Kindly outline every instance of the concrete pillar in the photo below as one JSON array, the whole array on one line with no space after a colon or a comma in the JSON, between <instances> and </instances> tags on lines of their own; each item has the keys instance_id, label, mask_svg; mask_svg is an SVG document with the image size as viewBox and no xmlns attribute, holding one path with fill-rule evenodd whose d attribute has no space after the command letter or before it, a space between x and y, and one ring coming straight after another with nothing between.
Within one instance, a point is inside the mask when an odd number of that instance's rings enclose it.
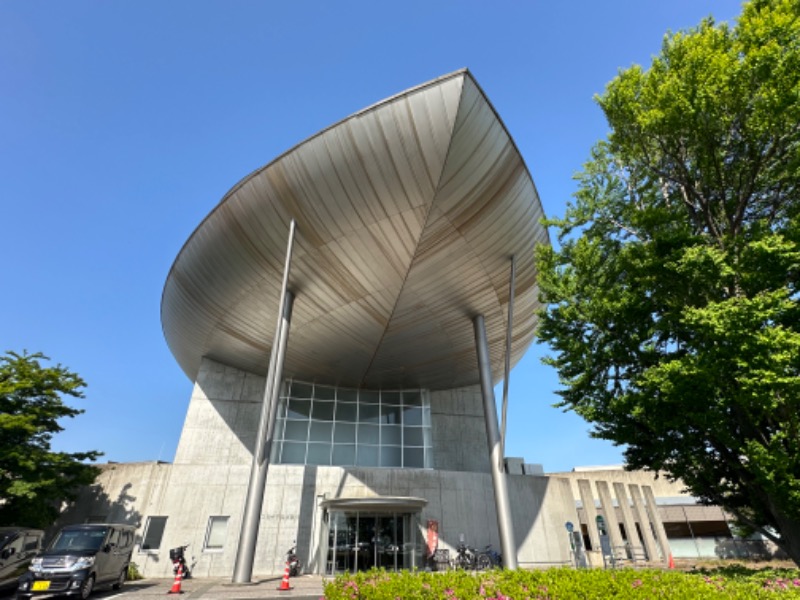
<instances>
[{"instance_id":1,"label":"concrete pillar","mask_svg":"<svg viewBox=\"0 0 800 600\"><path fill-rule=\"evenodd\" d=\"M592 491L590 481L586 479L579 479L577 482L584 510L590 542L593 551L600 551L600 542L599 535L596 524L597 511L595 506L594 495Z\"/></svg>"},{"instance_id":2,"label":"concrete pillar","mask_svg":"<svg viewBox=\"0 0 800 600\"><path fill-rule=\"evenodd\" d=\"M595 485L597 489L607 526L612 553L616 558L617 553L624 545L619 528L619 524L607 481L595 481Z\"/></svg>"},{"instance_id":3,"label":"concrete pillar","mask_svg":"<svg viewBox=\"0 0 800 600\"><path fill-rule=\"evenodd\" d=\"M631 558L635 561L636 554L635 549L642 547L639 538L632 513L628 496L623 483L614 481L613 486L616 498L620 507L627 536L627 541L631 549Z\"/></svg>"},{"instance_id":4,"label":"concrete pillar","mask_svg":"<svg viewBox=\"0 0 800 600\"><path fill-rule=\"evenodd\" d=\"M504 567L508 569L518 569L517 550L514 535L508 491L497 416L497 411L494 393L485 324L483 315L477 315L473 321L475 338L484 408L484 413L497 515L497 519Z\"/></svg>"},{"instance_id":5,"label":"concrete pillar","mask_svg":"<svg viewBox=\"0 0 800 600\"><path fill-rule=\"evenodd\" d=\"M669 558L671 555L671 550L664 526L659 514L657 506L651 486L642 486L642 490L646 501L651 520L654 525L657 539L662 551L662 558L665 564L669 564Z\"/></svg>"},{"instance_id":6,"label":"concrete pillar","mask_svg":"<svg viewBox=\"0 0 800 600\"><path fill-rule=\"evenodd\" d=\"M655 562L659 560L659 551L654 537L650 519L643 501L639 486L635 484L630 484L629 489L633 501L644 543L648 561Z\"/></svg>"}]
</instances>

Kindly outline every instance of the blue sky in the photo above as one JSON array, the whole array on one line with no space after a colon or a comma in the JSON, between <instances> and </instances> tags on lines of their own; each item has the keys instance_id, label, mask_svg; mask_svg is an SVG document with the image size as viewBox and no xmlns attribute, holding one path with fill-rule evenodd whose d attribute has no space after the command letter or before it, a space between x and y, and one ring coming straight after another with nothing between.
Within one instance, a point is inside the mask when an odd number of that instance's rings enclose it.
<instances>
[{"instance_id":1,"label":"blue sky","mask_svg":"<svg viewBox=\"0 0 800 600\"><path fill-rule=\"evenodd\" d=\"M192 386L170 354L160 328L160 298L168 270L189 235L229 189L243 177L321 129L388 96L463 67L469 68L503 119L533 175L548 216L561 216L575 188L573 177L608 127L593 98L621 68L650 62L666 33L694 26L705 16L731 22L742 9L739 0L471 1L336 2L310 1L75 1L3 0L0 4L0 214L2 249L0 296L0 350L42 352L80 374L88 383L86 398L71 403L87 412L67 422L53 444L58 451L102 450L104 461L173 460ZM559 472L579 465L620 464L621 450L587 435L591 425L554 407L558 382L555 372L539 363L546 349L534 346L511 373L507 453Z\"/></svg>"}]
</instances>

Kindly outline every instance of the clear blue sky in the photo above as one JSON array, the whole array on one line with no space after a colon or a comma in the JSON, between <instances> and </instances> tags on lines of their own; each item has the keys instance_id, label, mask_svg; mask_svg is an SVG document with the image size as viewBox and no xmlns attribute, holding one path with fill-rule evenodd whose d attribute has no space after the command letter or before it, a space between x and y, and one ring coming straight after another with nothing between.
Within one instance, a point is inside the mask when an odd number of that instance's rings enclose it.
<instances>
[{"instance_id":1,"label":"clear blue sky","mask_svg":"<svg viewBox=\"0 0 800 600\"><path fill-rule=\"evenodd\" d=\"M71 403L87 410L54 439L56 449L70 451L97 449L106 453L103 461L173 460L192 386L165 346L160 323L160 296L169 267L189 235L229 189L244 176L321 129L381 99L460 68L468 66L502 117L534 177L548 216L562 215L575 186L572 177L607 130L603 115L592 99L622 67L649 63L667 32L691 27L707 16L730 22L741 11L739 0L618 0L398 1L394 2L137 0L56 2L4 0L0 4L0 214L2 249L0 295L0 350L40 351L81 374L88 383L85 399ZM620 464L621 452L609 443L588 438L589 425L573 414L554 409L557 375L538 361L546 349L534 346L512 372L507 454L544 464L546 471L570 470L575 465Z\"/></svg>"}]
</instances>

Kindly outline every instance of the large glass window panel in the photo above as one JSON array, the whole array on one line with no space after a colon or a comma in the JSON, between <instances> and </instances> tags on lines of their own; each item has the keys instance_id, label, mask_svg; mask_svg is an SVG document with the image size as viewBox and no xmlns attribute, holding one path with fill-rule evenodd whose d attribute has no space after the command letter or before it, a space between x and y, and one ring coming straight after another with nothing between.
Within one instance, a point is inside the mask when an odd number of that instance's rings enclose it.
<instances>
[{"instance_id":1,"label":"large glass window panel","mask_svg":"<svg viewBox=\"0 0 800 600\"><path fill-rule=\"evenodd\" d=\"M286 421L284 433L284 439L294 441L304 441L308 439L308 421Z\"/></svg>"},{"instance_id":2,"label":"large glass window panel","mask_svg":"<svg viewBox=\"0 0 800 600\"><path fill-rule=\"evenodd\" d=\"M286 464L305 464L306 443L288 442L289 441L283 443L283 448L281 458L281 463Z\"/></svg>"},{"instance_id":3,"label":"large glass window panel","mask_svg":"<svg viewBox=\"0 0 800 600\"><path fill-rule=\"evenodd\" d=\"M381 403L386 404L399 405L401 402L401 393L397 391L385 391L381 393Z\"/></svg>"},{"instance_id":4,"label":"large glass window panel","mask_svg":"<svg viewBox=\"0 0 800 600\"><path fill-rule=\"evenodd\" d=\"M327 386L315 386L314 391L314 395L315 399L330 400L334 400L336 397L336 388Z\"/></svg>"},{"instance_id":5,"label":"large glass window panel","mask_svg":"<svg viewBox=\"0 0 800 600\"><path fill-rule=\"evenodd\" d=\"M334 402L314 399L311 415L312 419L322 421L334 421L334 409L335 405Z\"/></svg>"},{"instance_id":6,"label":"large glass window panel","mask_svg":"<svg viewBox=\"0 0 800 600\"><path fill-rule=\"evenodd\" d=\"M430 406L426 405L422 407L423 415L423 425L427 427L431 427L431 419Z\"/></svg>"},{"instance_id":7,"label":"large glass window panel","mask_svg":"<svg viewBox=\"0 0 800 600\"><path fill-rule=\"evenodd\" d=\"M380 393L376 391L366 390L359 390L359 401L363 404L380 404Z\"/></svg>"},{"instance_id":8,"label":"large glass window panel","mask_svg":"<svg viewBox=\"0 0 800 600\"><path fill-rule=\"evenodd\" d=\"M380 406L376 405L362 404L359 408L359 422L364 423L378 423L380 420Z\"/></svg>"},{"instance_id":9,"label":"large glass window panel","mask_svg":"<svg viewBox=\"0 0 800 600\"><path fill-rule=\"evenodd\" d=\"M331 444L315 443L308 443L308 451L306 460L306 464L313 465L331 465Z\"/></svg>"},{"instance_id":10,"label":"large glass window panel","mask_svg":"<svg viewBox=\"0 0 800 600\"><path fill-rule=\"evenodd\" d=\"M402 445L402 427L398 425L381 425L381 445Z\"/></svg>"},{"instance_id":11,"label":"large glass window panel","mask_svg":"<svg viewBox=\"0 0 800 600\"><path fill-rule=\"evenodd\" d=\"M423 411L422 407L415 407L405 407L403 415L403 424L406 426L419 426L423 425Z\"/></svg>"},{"instance_id":12,"label":"large glass window panel","mask_svg":"<svg viewBox=\"0 0 800 600\"><path fill-rule=\"evenodd\" d=\"M420 447L424 446L424 442L423 429L420 427L406 427L403 432L404 436L403 442L406 447L411 446L415 446Z\"/></svg>"},{"instance_id":13,"label":"large glass window panel","mask_svg":"<svg viewBox=\"0 0 800 600\"><path fill-rule=\"evenodd\" d=\"M355 444L335 444L333 447L333 453L332 464L338 466L350 466L355 465L356 448Z\"/></svg>"},{"instance_id":14,"label":"large glass window panel","mask_svg":"<svg viewBox=\"0 0 800 600\"><path fill-rule=\"evenodd\" d=\"M309 440L313 442L326 442L330 443L332 439L333 427L333 422L322 422L312 421L310 425L309 436Z\"/></svg>"},{"instance_id":15,"label":"large glass window panel","mask_svg":"<svg viewBox=\"0 0 800 600\"><path fill-rule=\"evenodd\" d=\"M422 406L423 402L422 396L420 392L415 390L416 391L404 391L402 395L403 400L403 404L409 406Z\"/></svg>"},{"instance_id":16,"label":"large glass window panel","mask_svg":"<svg viewBox=\"0 0 800 600\"><path fill-rule=\"evenodd\" d=\"M356 440L356 424L336 422L334 429L334 443L350 443L355 444Z\"/></svg>"},{"instance_id":17,"label":"large glass window panel","mask_svg":"<svg viewBox=\"0 0 800 600\"><path fill-rule=\"evenodd\" d=\"M347 403L339 401L336 405L336 421L341 421L356 422L358 419L358 405L354 403Z\"/></svg>"},{"instance_id":18,"label":"large glass window panel","mask_svg":"<svg viewBox=\"0 0 800 600\"><path fill-rule=\"evenodd\" d=\"M340 388L337 392L337 398L339 401L350 402L354 403L358 401L358 391L353 389Z\"/></svg>"},{"instance_id":19,"label":"large glass window panel","mask_svg":"<svg viewBox=\"0 0 800 600\"><path fill-rule=\"evenodd\" d=\"M381 446L380 453L380 466L385 467L398 467L402 466L402 450L400 446Z\"/></svg>"},{"instance_id":20,"label":"large glass window panel","mask_svg":"<svg viewBox=\"0 0 800 600\"><path fill-rule=\"evenodd\" d=\"M273 439L277 440L282 440L284 435L285 421L280 418L276 420Z\"/></svg>"},{"instance_id":21,"label":"large glass window panel","mask_svg":"<svg viewBox=\"0 0 800 600\"><path fill-rule=\"evenodd\" d=\"M380 409L381 419L381 423L394 424L400 424L401 422L402 408L398 406L386 405L381 405Z\"/></svg>"},{"instance_id":22,"label":"large glass window panel","mask_svg":"<svg viewBox=\"0 0 800 600\"><path fill-rule=\"evenodd\" d=\"M365 424L361 423L358 425L357 436L357 444L378 444L380 440L379 437L379 425Z\"/></svg>"},{"instance_id":23,"label":"large glass window panel","mask_svg":"<svg viewBox=\"0 0 800 600\"><path fill-rule=\"evenodd\" d=\"M425 468L425 457L423 448L410 448L406 447L403 451L403 467L408 468Z\"/></svg>"},{"instance_id":24,"label":"large glass window panel","mask_svg":"<svg viewBox=\"0 0 800 600\"><path fill-rule=\"evenodd\" d=\"M313 386L310 384L294 381L293 380L290 391L290 396L293 398L309 398L309 399L313 397Z\"/></svg>"},{"instance_id":25,"label":"large glass window panel","mask_svg":"<svg viewBox=\"0 0 800 600\"><path fill-rule=\"evenodd\" d=\"M359 444L357 447L356 464L358 466L376 467L379 466L379 446L372 446Z\"/></svg>"},{"instance_id":26,"label":"large glass window panel","mask_svg":"<svg viewBox=\"0 0 800 600\"><path fill-rule=\"evenodd\" d=\"M292 398L289 401L287 416L288 419L309 419L311 408L311 400L301 400Z\"/></svg>"}]
</instances>

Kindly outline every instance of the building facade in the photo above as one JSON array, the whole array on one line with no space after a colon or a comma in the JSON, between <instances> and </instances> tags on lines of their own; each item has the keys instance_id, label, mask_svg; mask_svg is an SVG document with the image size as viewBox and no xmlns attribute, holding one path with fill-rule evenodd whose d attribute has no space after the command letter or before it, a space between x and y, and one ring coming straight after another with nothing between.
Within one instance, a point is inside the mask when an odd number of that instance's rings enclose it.
<instances>
[{"instance_id":1,"label":"building facade","mask_svg":"<svg viewBox=\"0 0 800 600\"><path fill-rule=\"evenodd\" d=\"M539 301L533 248L549 241L535 184L509 133L471 74L465 69L413 88L357 113L310 138L237 183L187 240L168 275L162 300L162 322L168 346L194 387L174 462L110 465L65 520L119 519L139 525L138 566L149 576L169 573L168 548L189 543L196 575L240 577L281 572L286 551L295 543L307 572L331 573L371 568L428 568L434 549L453 551L461 539L479 548L489 544L502 551L508 566L535 567L576 563L576 549L565 525L580 522L569 479L507 471L501 451L493 387L523 355L533 339ZM650 548L651 560L668 551Z\"/></svg>"}]
</instances>

